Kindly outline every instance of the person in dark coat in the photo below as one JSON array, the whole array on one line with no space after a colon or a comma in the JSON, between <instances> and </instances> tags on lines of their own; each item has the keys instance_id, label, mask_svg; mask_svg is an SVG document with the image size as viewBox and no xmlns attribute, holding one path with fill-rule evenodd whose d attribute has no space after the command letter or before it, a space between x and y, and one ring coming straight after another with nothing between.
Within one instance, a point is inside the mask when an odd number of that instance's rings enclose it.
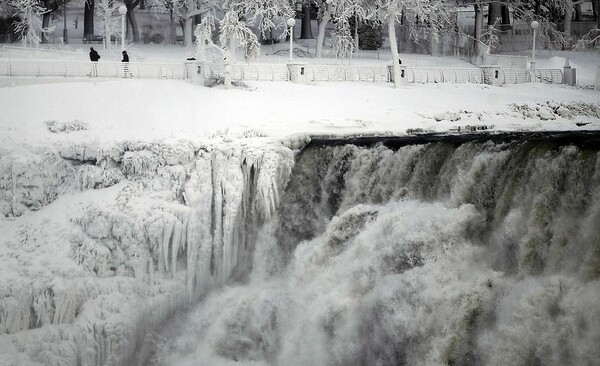
<instances>
[{"instance_id":1,"label":"person in dark coat","mask_svg":"<svg viewBox=\"0 0 600 366\"><path fill-rule=\"evenodd\" d=\"M129 63L129 57L126 51L124 49L122 52L122 62L125 63ZM132 75L130 72L127 64L125 64L123 68L124 73L124 77L132 77Z\"/></svg>"},{"instance_id":2,"label":"person in dark coat","mask_svg":"<svg viewBox=\"0 0 600 366\"><path fill-rule=\"evenodd\" d=\"M97 51L92 47L90 47L90 54L89 52L90 60L93 62L97 62L101 58Z\"/></svg>"},{"instance_id":3,"label":"person in dark coat","mask_svg":"<svg viewBox=\"0 0 600 366\"><path fill-rule=\"evenodd\" d=\"M100 57L100 56L96 50L92 47L90 47L90 50L89 55L90 59L93 63L92 64L92 70L90 76L95 77L97 77L97 67L96 63L99 61Z\"/></svg>"}]
</instances>

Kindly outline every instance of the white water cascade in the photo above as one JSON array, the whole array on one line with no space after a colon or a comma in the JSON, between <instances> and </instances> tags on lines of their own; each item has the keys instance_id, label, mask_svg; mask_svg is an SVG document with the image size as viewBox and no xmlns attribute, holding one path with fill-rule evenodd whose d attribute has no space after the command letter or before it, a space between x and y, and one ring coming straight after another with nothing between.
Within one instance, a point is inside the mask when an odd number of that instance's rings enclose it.
<instances>
[{"instance_id":1,"label":"white water cascade","mask_svg":"<svg viewBox=\"0 0 600 366\"><path fill-rule=\"evenodd\" d=\"M394 149L382 146L364 148L351 145L306 148L296 163L277 216L258 233L252 273L246 281L213 292L184 315L174 317L171 324L150 337L153 348L144 358L153 365L364 365L599 365L600 355L600 156L597 144L577 146L550 141L532 141L411 144Z\"/></svg>"}]
</instances>

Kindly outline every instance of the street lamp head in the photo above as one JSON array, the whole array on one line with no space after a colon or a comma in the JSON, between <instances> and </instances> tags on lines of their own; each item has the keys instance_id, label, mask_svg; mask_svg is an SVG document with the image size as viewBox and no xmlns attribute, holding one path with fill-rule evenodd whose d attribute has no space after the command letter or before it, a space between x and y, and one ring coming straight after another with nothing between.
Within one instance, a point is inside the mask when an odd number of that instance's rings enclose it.
<instances>
[{"instance_id":1,"label":"street lamp head","mask_svg":"<svg viewBox=\"0 0 600 366\"><path fill-rule=\"evenodd\" d=\"M539 22L534 20L534 21L531 22L531 28L535 30L536 30L540 27L540 23Z\"/></svg>"},{"instance_id":2,"label":"street lamp head","mask_svg":"<svg viewBox=\"0 0 600 366\"><path fill-rule=\"evenodd\" d=\"M127 7L124 5L123 5L119 7L118 10L121 15L125 15L127 12Z\"/></svg>"},{"instance_id":3,"label":"street lamp head","mask_svg":"<svg viewBox=\"0 0 600 366\"><path fill-rule=\"evenodd\" d=\"M294 18L289 18L287 21L288 28L289 27L294 27L296 22Z\"/></svg>"}]
</instances>

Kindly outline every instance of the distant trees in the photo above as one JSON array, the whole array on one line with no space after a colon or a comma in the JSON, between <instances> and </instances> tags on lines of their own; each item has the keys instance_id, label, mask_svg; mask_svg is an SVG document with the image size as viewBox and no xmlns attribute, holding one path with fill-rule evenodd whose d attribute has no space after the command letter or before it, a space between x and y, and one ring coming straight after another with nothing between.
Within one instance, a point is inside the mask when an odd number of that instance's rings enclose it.
<instances>
[{"instance_id":1,"label":"distant trees","mask_svg":"<svg viewBox=\"0 0 600 366\"><path fill-rule=\"evenodd\" d=\"M460 32L456 23L457 13L460 6L472 5L475 16L474 32L468 36L473 38L480 54L484 50L486 34L492 37L495 30L506 30L513 19L526 23L536 20L541 24L539 33L556 47L572 47L577 41L572 35L572 19L581 19L581 4L591 2L600 28L600 0L306 0L302 2L305 10L313 8L317 9L318 31L316 43L316 58L322 57L326 29L332 24L332 48L337 56L344 57L354 51L358 44L359 25L368 24L377 29L385 28L394 60L397 56L396 27L401 23L406 31L406 38L416 42L426 40L425 44L430 45L433 54L444 32ZM271 40L275 29L284 37L288 32L285 21L294 15L293 0L150 0L146 0L154 8L159 7L172 14L172 18L181 25L183 32L183 44L188 47L194 44L193 33L195 24L210 16L222 46L231 49L231 57L235 57L235 48L242 48L247 58L253 56L258 49L258 37ZM50 15L68 0L0 0L0 5L8 16L17 15L19 19L15 27L26 44L36 44L44 41L44 35L50 31ZM103 33L106 40L118 29L112 23L116 3L112 0L75 0L84 5L84 37L94 36L94 15L103 15ZM135 10L143 0L122 0L127 8L128 33L133 43L141 41ZM488 28L484 27L486 11ZM596 39L590 35L587 39Z\"/></svg>"}]
</instances>

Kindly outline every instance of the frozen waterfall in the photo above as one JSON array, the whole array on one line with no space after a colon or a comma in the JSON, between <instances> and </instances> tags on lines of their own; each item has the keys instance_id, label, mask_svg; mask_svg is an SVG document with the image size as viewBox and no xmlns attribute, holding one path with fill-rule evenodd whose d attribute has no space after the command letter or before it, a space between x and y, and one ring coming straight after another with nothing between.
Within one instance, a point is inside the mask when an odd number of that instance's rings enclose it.
<instances>
[{"instance_id":1,"label":"frozen waterfall","mask_svg":"<svg viewBox=\"0 0 600 366\"><path fill-rule=\"evenodd\" d=\"M598 365L600 337L600 139L599 133L520 134L516 133L333 140L314 141L306 147L261 139L200 143L181 141L148 143L128 141L109 146L62 146L56 150L35 149L18 155L0 150L0 214L0 230L6 234L0 245L0 365L524 365Z\"/></svg>"},{"instance_id":2,"label":"frozen waterfall","mask_svg":"<svg viewBox=\"0 0 600 366\"><path fill-rule=\"evenodd\" d=\"M167 319L175 311L195 302L212 288L248 276L258 228L274 214L294 162L293 152L279 142L247 141L232 143L195 144L183 141L168 143L125 142L111 146L62 146L58 151L42 150L26 151L29 155L0 154L1 183L0 206L8 219L0 223L2 231L7 233L0 251L0 365L128 365L146 333Z\"/></svg>"}]
</instances>

